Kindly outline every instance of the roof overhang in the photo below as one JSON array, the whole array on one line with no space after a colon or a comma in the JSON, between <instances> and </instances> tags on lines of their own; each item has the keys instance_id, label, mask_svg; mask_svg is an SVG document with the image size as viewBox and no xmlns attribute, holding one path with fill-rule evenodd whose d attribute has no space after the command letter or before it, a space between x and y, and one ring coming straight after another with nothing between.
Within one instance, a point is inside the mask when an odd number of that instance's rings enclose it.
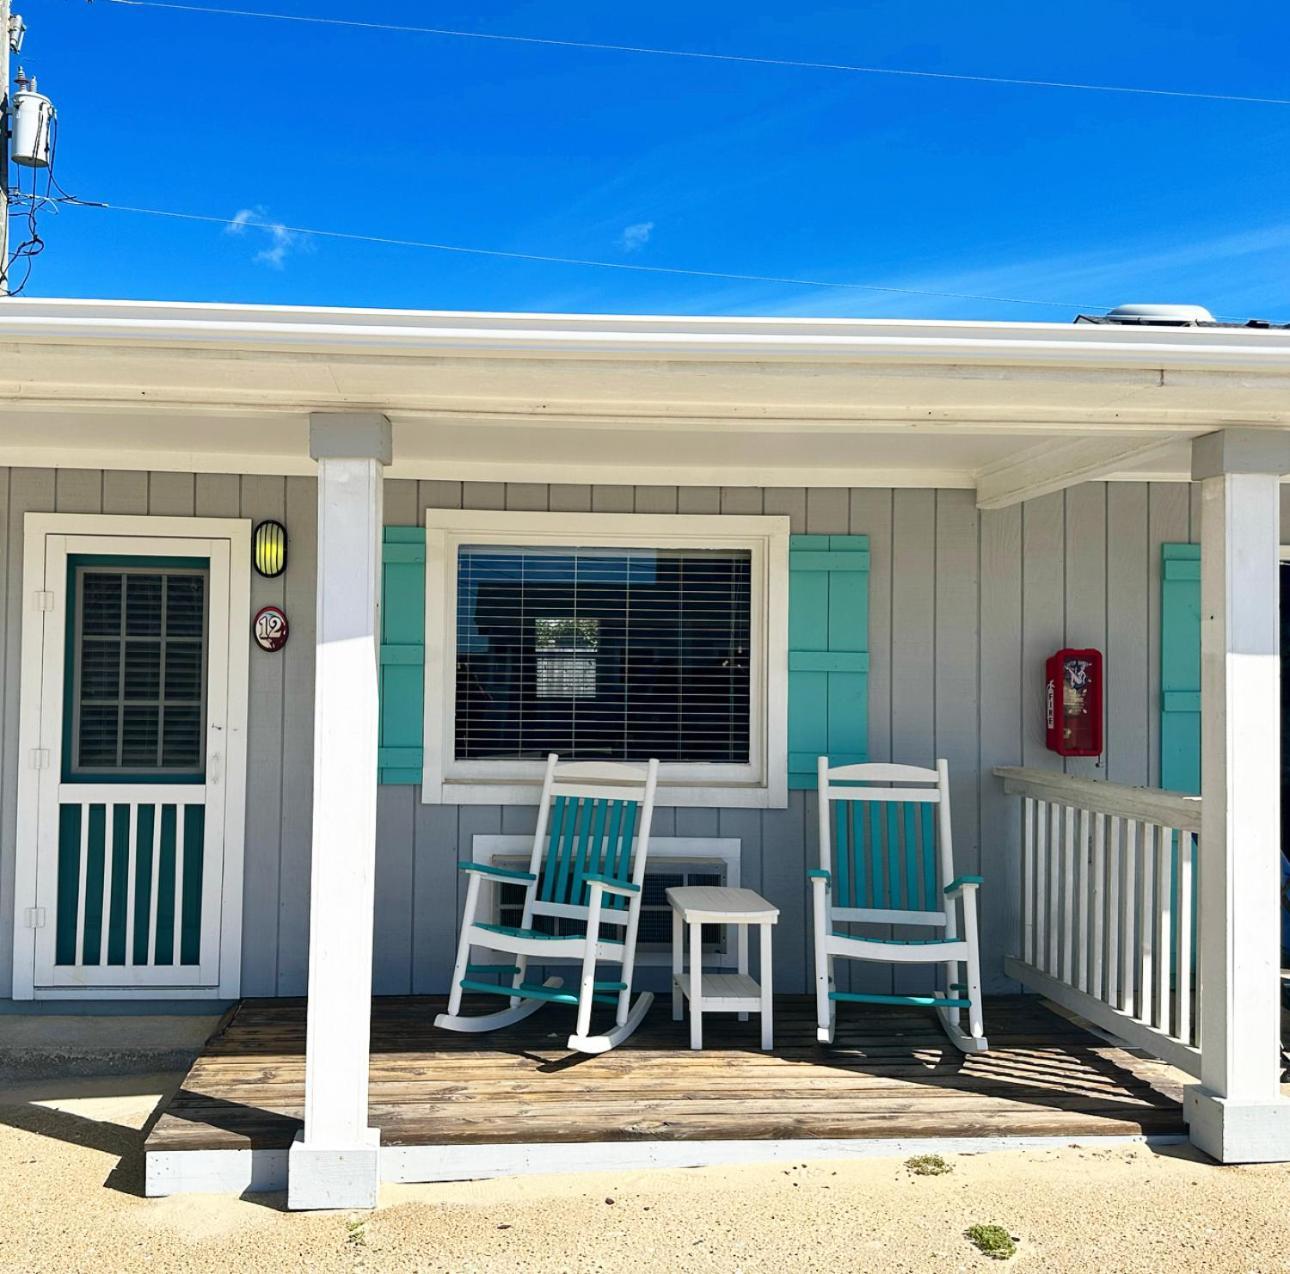
<instances>
[{"instance_id":1,"label":"roof overhang","mask_svg":"<svg viewBox=\"0 0 1290 1274\"><path fill-rule=\"evenodd\" d=\"M453 313L8 298L0 303L0 463L272 473L311 473L306 434L309 411L377 410L395 426L394 476L505 481L624 482L699 485L953 486L975 488L983 505L1003 504L1090 478L1188 477L1188 439L1227 425L1290 429L1290 332L1234 328L1164 329L1067 324Z\"/></svg>"}]
</instances>

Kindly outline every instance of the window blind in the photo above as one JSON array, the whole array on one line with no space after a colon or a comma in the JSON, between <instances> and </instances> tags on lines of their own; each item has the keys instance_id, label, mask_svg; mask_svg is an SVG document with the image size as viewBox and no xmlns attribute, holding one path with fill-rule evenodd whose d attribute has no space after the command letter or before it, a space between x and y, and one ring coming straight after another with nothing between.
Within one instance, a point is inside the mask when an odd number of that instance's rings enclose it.
<instances>
[{"instance_id":1,"label":"window blind","mask_svg":"<svg viewBox=\"0 0 1290 1274\"><path fill-rule=\"evenodd\" d=\"M510 547L465 545L458 549L455 753L458 760L538 759L553 751L568 759L637 760L747 764L750 756L751 551L743 550Z\"/></svg>"},{"instance_id":2,"label":"window blind","mask_svg":"<svg viewBox=\"0 0 1290 1274\"><path fill-rule=\"evenodd\" d=\"M206 623L206 575L204 571L82 568L76 574L72 771L79 775L98 772L124 773L197 772L204 766Z\"/></svg>"}]
</instances>

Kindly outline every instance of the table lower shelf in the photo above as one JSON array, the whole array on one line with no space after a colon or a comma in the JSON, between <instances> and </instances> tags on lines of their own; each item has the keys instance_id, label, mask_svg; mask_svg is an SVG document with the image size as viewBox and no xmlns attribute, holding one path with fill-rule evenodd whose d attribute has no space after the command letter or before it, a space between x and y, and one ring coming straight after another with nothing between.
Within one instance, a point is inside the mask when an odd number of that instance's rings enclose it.
<instances>
[{"instance_id":1,"label":"table lower shelf","mask_svg":"<svg viewBox=\"0 0 1290 1274\"><path fill-rule=\"evenodd\" d=\"M704 972L701 977L702 1012L759 1012L761 1008L761 986L751 975L734 972ZM689 972L673 976L674 985L687 999L691 999L691 978Z\"/></svg>"}]
</instances>

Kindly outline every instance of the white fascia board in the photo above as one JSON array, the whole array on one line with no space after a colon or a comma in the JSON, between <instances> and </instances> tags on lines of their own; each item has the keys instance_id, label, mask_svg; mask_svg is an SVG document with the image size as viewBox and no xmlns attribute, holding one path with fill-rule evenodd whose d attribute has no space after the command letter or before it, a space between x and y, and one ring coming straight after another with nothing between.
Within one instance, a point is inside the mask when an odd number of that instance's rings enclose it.
<instances>
[{"instance_id":1,"label":"white fascia board","mask_svg":"<svg viewBox=\"0 0 1290 1274\"><path fill-rule=\"evenodd\" d=\"M1085 482L1108 478L1145 456L1169 446L1178 439L1174 436L1146 436L1055 440L1027 450L1004 464L994 466L978 474L976 484L978 509L999 509Z\"/></svg>"},{"instance_id":2,"label":"white fascia board","mask_svg":"<svg viewBox=\"0 0 1290 1274\"><path fill-rule=\"evenodd\" d=\"M1290 332L1250 329L1166 329L1044 323L709 317L455 313L10 298L0 316L0 342L242 349L257 351L292 349L314 353L364 352L550 356L599 354L622 358L733 358L1038 365L1123 366L1259 371L1290 371Z\"/></svg>"}]
</instances>

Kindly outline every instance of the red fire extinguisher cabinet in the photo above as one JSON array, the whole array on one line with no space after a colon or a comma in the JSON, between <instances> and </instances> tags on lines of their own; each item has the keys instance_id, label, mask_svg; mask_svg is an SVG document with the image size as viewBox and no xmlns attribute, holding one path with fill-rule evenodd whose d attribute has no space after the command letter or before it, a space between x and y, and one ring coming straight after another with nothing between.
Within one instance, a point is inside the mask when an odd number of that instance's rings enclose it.
<instances>
[{"instance_id":1,"label":"red fire extinguisher cabinet","mask_svg":"<svg viewBox=\"0 0 1290 1274\"><path fill-rule=\"evenodd\" d=\"M1067 648L1059 651L1048 659L1046 665L1046 727L1048 748L1063 757L1097 757L1103 752L1103 664L1101 652L1095 649L1079 649Z\"/></svg>"}]
</instances>

